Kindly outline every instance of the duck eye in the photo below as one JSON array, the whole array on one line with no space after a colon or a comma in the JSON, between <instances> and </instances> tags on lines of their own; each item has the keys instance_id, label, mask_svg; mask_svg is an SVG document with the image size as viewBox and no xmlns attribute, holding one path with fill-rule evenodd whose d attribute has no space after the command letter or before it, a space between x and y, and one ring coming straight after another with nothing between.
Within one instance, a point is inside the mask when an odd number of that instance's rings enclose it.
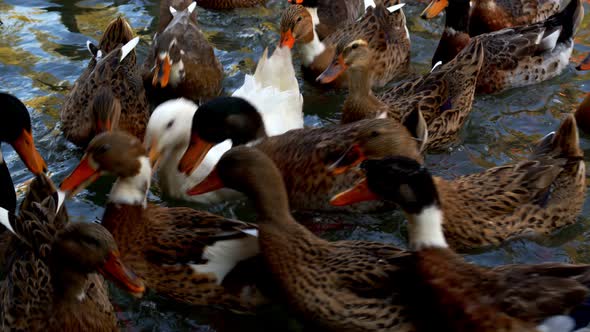
<instances>
[{"instance_id":1,"label":"duck eye","mask_svg":"<svg viewBox=\"0 0 590 332\"><path fill-rule=\"evenodd\" d=\"M379 136L379 132L375 131L372 131L370 136L372 137L370 138L375 138Z\"/></svg>"},{"instance_id":2,"label":"duck eye","mask_svg":"<svg viewBox=\"0 0 590 332\"><path fill-rule=\"evenodd\" d=\"M358 44L353 44L352 47L352 49L357 49L358 48Z\"/></svg>"},{"instance_id":3,"label":"duck eye","mask_svg":"<svg viewBox=\"0 0 590 332\"><path fill-rule=\"evenodd\" d=\"M166 129L168 129L172 127L174 123L174 120L172 120L168 122L166 126Z\"/></svg>"},{"instance_id":4,"label":"duck eye","mask_svg":"<svg viewBox=\"0 0 590 332\"><path fill-rule=\"evenodd\" d=\"M298 22L302 21L303 17L301 16L300 15L297 19L297 23Z\"/></svg>"}]
</instances>

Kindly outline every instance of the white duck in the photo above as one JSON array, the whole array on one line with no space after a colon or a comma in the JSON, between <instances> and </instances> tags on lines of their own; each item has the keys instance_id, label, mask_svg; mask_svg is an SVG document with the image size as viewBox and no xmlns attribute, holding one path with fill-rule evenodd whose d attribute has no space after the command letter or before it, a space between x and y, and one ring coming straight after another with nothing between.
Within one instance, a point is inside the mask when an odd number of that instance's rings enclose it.
<instances>
[{"instance_id":1,"label":"white duck","mask_svg":"<svg viewBox=\"0 0 590 332\"><path fill-rule=\"evenodd\" d=\"M232 142L227 140L215 146L209 151L200 165L188 176L178 170L179 161L189 145L193 117L198 109L197 105L187 99L181 98L162 103L152 113L147 128L144 143L148 149L152 162L157 160L159 184L163 193L177 199L210 204L240 197L238 192L228 189L224 189L197 196L187 196L186 191L202 181L211 171L223 154L232 147ZM292 61L291 50L286 47L276 49L269 59L265 50L258 64L254 75L246 75L243 85L231 95L248 100L261 115L268 136L278 135L290 130L303 127L303 97L300 93Z\"/></svg>"}]
</instances>

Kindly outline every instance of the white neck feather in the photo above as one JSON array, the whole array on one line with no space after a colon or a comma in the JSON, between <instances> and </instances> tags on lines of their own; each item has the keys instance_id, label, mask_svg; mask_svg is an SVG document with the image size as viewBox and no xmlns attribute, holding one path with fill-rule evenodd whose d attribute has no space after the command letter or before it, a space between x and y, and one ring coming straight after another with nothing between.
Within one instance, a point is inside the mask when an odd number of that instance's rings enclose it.
<instances>
[{"instance_id":1,"label":"white neck feather","mask_svg":"<svg viewBox=\"0 0 590 332\"><path fill-rule=\"evenodd\" d=\"M115 203L131 205L141 205L146 206L147 202L146 201L147 191L149 190L151 177L151 167L149 159L145 156L141 156L139 159L141 165L139 173L132 177L122 178L118 178L113 187L108 201Z\"/></svg>"},{"instance_id":2,"label":"white neck feather","mask_svg":"<svg viewBox=\"0 0 590 332\"><path fill-rule=\"evenodd\" d=\"M443 216L441 209L437 206L433 205L424 209L418 214L409 216L410 221L409 228L410 247L415 250L418 250L429 247L435 247L446 248L448 245L445 239L442 226Z\"/></svg>"},{"instance_id":3,"label":"white neck feather","mask_svg":"<svg viewBox=\"0 0 590 332\"><path fill-rule=\"evenodd\" d=\"M312 18L312 23L314 27L313 32L314 38L310 43L304 44L301 47L303 55L302 61L304 66L308 66L312 64L313 60L319 55L326 49L325 45L320 41L315 28L320 22L319 17L317 13L317 8L313 8L305 7L307 11L308 11Z\"/></svg>"},{"instance_id":4,"label":"white neck feather","mask_svg":"<svg viewBox=\"0 0 590 332\"><path fill-rule=\"evenodd\" d=\"M14 234L16 234L10 223L10 212L7 210L3 208L0 208L0 224L4 225L6 228Z\"/></svg>"}]
</instances>

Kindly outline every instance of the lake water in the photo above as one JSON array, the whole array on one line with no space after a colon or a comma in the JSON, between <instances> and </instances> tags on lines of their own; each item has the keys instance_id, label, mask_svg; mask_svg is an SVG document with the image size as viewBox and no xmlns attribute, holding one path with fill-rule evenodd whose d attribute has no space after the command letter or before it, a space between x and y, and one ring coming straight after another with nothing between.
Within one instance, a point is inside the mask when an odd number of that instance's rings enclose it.
<instances>
[{"instance_id":1,"label":"lake water","mask_svg":"<svg viewBox=\"0 0 590 332\"><path fill-rule=\"evenodd\" d=\"M141 61L145 55L156 25L159 3L154 1L88 1L0 0L0 19L4 24L0 29L0 89L14 94L26 103L31 112L36 143L48 164L54 180L59 183L76 165L83 152L64 139L59 128L59 109L68 90L86 66L89 56L85 44L87 40L97 41L108 23L117 16L124 16L142 39L137 49ZM470 173L525 158L531 143L557 128L564 114L572 112L590 89L590 72L577 73L571 64L559 77L543 83L490 96L477 96L469 119L462 133L462 143L445 153L427 156L427 163L435 173L447 177ZM257 316L240 316L229 313L190 307L165 300L154 294L148 294L139 301L113 289L113 299L119 312L122 329L128 331L266 331L298 330L300 325L280 308L266 308ZM282 9L287 5L286 0L270 0L265 7L222 12L210 12L197 7L201 27L214 47L226 73L224 84L225 93L229 94L241 85L245 74L253 72L257 60L267 46L273 50L278 41L278 25ZM590 205L586 204L577 224L542 240L516 240L494 249L467 255L468 259L487 265L551 261L590 263ZM328 239L360 239L389 242L401 245L405 244L403 219L398 212L363 216L314 214L305 216L305 223ZM412 0L405 7L412 43L412 70L419 74L429 70L431 57L437 45L444 21L441 17L429 22L417 17L426 4ZM318 126L339 120L339 106L345 96L340 92L325 92L301 81L307 125ZM99 181L67 203L73 221L91 221L100 218L113 178ZM10 146L2 145L15 184L25 182L31 176ZM579 61L590 49L590 17L585 17L577 36L572 60ZM211 211L248 220L255 220L247 202L208 207ZM590 136L582 136L581 143L589 161ZM160 202L158 188L154 186L150 200ZM182 202L165 202L170 205L182 205ZM296 69L300 62L295 55Z\"/></svg>"}]
</instances>

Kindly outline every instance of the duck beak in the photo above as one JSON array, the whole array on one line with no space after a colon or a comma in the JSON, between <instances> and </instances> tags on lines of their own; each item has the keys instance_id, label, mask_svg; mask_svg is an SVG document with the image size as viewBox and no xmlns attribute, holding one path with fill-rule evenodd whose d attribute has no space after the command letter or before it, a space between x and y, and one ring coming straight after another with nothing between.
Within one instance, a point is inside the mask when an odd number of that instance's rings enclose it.
<instances>
[{"instance_id":1,"label":"duck beak","mask_svg":"<svg viewBox=\"0 0 590 332\"><path fill-rule=\"evenodd\" d=\"M578 70L589 70L590 68L590 54L575 68Z\"/></svg>"},{"instance_id":2,"label":"duck beak","mask_svg":"<svg viewBox=\"0 0 590 332\"><path fill-rule=\"evenodd\" d=\"M191 136L191 140L187 149L179 163L178 170L186 174L186 175L190 175L194 169L199 166L209 151L213 146L213 144L209 142L203 140L197 135L194 134Z\"/></svg>"},{"instance_id":3,"label":"duck beak","mask_svg":"<svg viewBox=\"0 0 590 332\"><path fill-rule=\"evenodd\" d=\"M152 169L152 173L155 173L159 165L160 158L161 154L159 150L157 149L158 145L158 141L157 138L153 138L149 146L147 147L148 155Z\"/></svg>"},{"instance_id":4,"label":"duck beak","mask_svg":"<svg viewBox=\"0 0 590 332\"><path fill-rule=\"evenodd\" d=\"M187 190L187 194L192 196L206 193L214 191L220 189L224 188L225 186L220 178L218 174L217 169L213 169L209 175L201 182L191 189Z\"/></svg>"},{"instance_id":5,"label":"duck beak","mask_svg":"<svg viewBox=\"0 0 590 332\"><path fill-rule=\"evenodd\" d=\"M122 263L119 257L120 256L118 251L114 251L109 253L107 260L104 265L98 268L99 273L109 280L115 283L119 287L135 295L140 295L145 291L145 287L141 279L133 272Z\"/></svg>"},{"instance_id":6,"label":"duck beak","mask_svg":"<svg viewBox=\"0 0 590 332\"><path fill-rule=\"evenodd\" d=\"M325 84L330 83L337 79L341 74L345 72L348 67L345 63L344 59L341 53L330 65L324 72L317 77L316 81L321 82L319 83Z\"/></svg>"},{"instance_id":7,"label":"duck beak","mask_svg":"<svg viewBox=\"0 0 590 332\"><path fill-rule=\"evenodd\" d=\"M21 133L14 141L10 143L23 161L28 169L35 174L39 174L47 171L47 166L44 160L36 149L32 135L29 131L23 129Z\"/></svg>"},{"instance_id":8,"label":"duck beak","mask_svg":"<svg viewBox=\"0 0 590 332\"><path fill-rule=\"evenodd\" d=\"M291 49L293 48L295 43L295 39L294 37L291 29L290 29L285 32L283 32L281 33L280 44L281 47L285 47L285 46Z\"/></svg>"},{"instance_id":9,"label":"duck beak","mask_svg":"<svg viewBox=\"0 0 590 332\"><path fill-rule=\"evenodd\" d=\"M358 182L353 188L347 190L336 195L330 200L330 204L334 206L343 206L350 205L354 203L366 201L379 200L379 197L370 191L366 178L364 178Z\"/></svg>"},{"instance_id":10,"label":"duck beak","mask_svg":"<svg viewBox=\"0 0 590 332\"><path fill-rule=\"evenodd\" d=\"M359 165L363 160L367 159L363 152L358 144L353 144L338 160L328 167L328 171L333 175L337 175L342 174L346 172L350 169Z\"/></svg>"},{"instance_id":11,"label":"duck beak","mask_svg":"<svg viewBox=\"0 0 590 332\"><path fill-rule=\"evenodd\" d=\"M79 164L73 172L61 183L60 190L70 192L70 196L72 196L76 193L84 188L96 180L100 175L100 171L97 167L92 165L88 155L85 155L82 159Z\"/></svg>"},{"instance_id":12,"label":"duck beak","mask_svg":"<svg viewBox=\"0 0 590 332\"><path fill-rule=\"evenodd\" d=\"M158 84L163 88L167 86L169 81L171 69L170 57L167 53L166 54L157 58L155 70L152 82L152 84L155 88Z\"/></svg>"},{"instance_id":13,"label":"duck beak","mask_svg":"<svg viewBox=\"0 0 590 332\"><path fill-rule=\"evenodd\" d=\"M435 17L443 11L448 5L448 0L431 0L430 4L427 6L421 14L422 19L431 19Z\"/></svg>"},{"instance_id":14,"label":"duck beak","mask_svg":"<svg viewBox=\"0 0 590 332\"><path fill-rule=\"evenodd\" d=\"M100 119L98 120L97 121L96 128L97 132L96 134L102 133L104 132L108 132L112 131L112 125L110 119L102 120L104 119Z\"/></svg>"}]
</instances>

